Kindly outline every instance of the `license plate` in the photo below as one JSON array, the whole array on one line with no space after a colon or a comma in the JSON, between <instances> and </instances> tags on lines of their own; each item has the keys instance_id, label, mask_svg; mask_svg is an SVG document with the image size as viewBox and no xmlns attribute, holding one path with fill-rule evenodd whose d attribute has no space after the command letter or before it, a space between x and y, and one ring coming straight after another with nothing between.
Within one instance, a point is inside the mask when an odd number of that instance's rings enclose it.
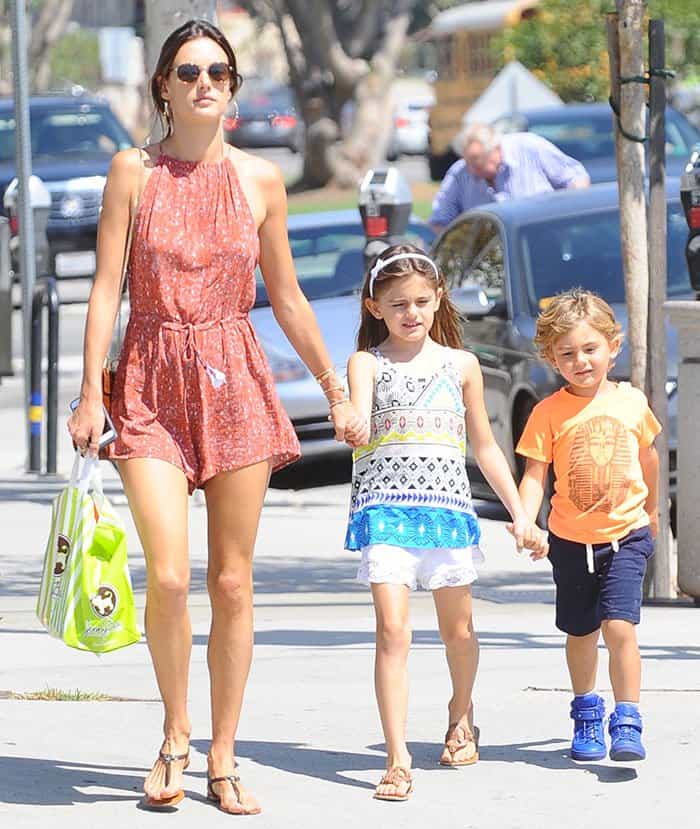
<instances>
[{"instance_id":1,"label":"license plate","mask_svg":"<svg viewBox=\"0 0 700 829\"><path fill-rule=\"evenodd\" d=\"M78 252L67 252L57 254L55 263L56 275L60 277L81 276L93 275L95 271L96 263L95 251L80 251Z\"/></svg>"}]
</instances>

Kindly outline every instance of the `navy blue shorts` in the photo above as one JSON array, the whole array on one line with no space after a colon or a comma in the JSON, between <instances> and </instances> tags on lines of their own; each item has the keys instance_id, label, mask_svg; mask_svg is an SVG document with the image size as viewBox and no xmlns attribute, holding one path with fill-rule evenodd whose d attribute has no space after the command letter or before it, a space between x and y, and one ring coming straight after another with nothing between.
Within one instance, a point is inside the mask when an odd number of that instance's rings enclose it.
<instances>
[{"instance_id":1,"label":"navy blue shorts","mask_svg":"<svg viewBox=\"0 0 700 829\"><path fill-rule=\"evenodd\" d=\"M654 553L654 544L648 526L631 532L618 542L619 547L616 552L610 543L592 545L593 556L588 555L585 544L570 541L549 533L549 558L553 568L553 575L556 586L556 627L574 636L583 636L598 630L603 620L625 620L638 625L640 618L642 588L647 562Z\"/></svg>"}]
</instances>

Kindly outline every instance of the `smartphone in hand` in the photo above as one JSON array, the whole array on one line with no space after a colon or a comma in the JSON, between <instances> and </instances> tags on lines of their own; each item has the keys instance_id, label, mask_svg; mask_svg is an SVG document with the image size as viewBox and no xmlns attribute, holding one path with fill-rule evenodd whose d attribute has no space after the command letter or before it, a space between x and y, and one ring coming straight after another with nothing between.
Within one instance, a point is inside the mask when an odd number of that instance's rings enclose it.
<instances>
[{"instance_id":1,"label":"smartphone in hand","mask_svg":"<svg viewBox=\"0 0 700 829\"><path fill-rule=\"evenodd\" d=\"M103 405L103 408L105 419L104 429L99 442L99 449L102 450L114 441L116 440L117 434L110 416L106 408ZM71 412L74 412L80 402L80 398L75 398L69 404Z\"/></svg>"}]
</instances>

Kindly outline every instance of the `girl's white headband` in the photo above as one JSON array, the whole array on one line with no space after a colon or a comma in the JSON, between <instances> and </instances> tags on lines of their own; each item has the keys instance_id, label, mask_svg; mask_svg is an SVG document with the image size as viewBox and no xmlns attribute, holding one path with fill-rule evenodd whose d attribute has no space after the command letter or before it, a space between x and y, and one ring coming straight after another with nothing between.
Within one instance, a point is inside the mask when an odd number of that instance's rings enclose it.
<instances>
[{"instance_id":1,"label":"girl's white headband","mask_svg":"<svg viewBox=\"0 0 700 829\"><path fill-rule=\"evenodd\" d=\"M378 258L371 271L368 288L369 297L374 299L374 283L380 271L385 267L392 263L402 259L409 259L420 260L428 262L432 268L435 274L435 278L439 281L439 272L434 262L427 256L422 254L406 253L400 253L386 259Z\"/></svg>"}]
</instances>

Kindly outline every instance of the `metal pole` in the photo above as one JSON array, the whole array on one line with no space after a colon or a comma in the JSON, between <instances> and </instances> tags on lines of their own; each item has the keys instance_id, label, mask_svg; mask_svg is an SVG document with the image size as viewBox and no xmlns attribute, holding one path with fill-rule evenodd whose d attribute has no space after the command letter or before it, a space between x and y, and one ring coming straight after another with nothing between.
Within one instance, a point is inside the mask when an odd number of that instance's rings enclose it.
<instances>
[{"instance_id":1,"label":"metal pole","mask_svg":"<svg viewBox=\"0 0 700 829\"><path fill-rule=\"evenodd\" d=\"M57 283L55 277L47 277L46 282L46 300L48 315L48 359L47 382L47 449L46 472L50 474L56 474L57 468L57 431L58 409L58 368L59 346L59 299L57 289Z\"/></svg>"},{"instance_id":2,"label":"metal pole","mask_svg":"<svg viewBox=\"0 0 700 829\"><path fill-rule=\"evenodd\" d=\"M28 420L30 425L29 465L29 472L41 472L41 435L43 416L42 376L41 368L42 364L42 314L45 287L42 280L35 287L32 299L31 310L31 339L29 355L30 373L30 403Z\"/></svg>"},{"instance_id":3,"label":"metal pole","mask_svg":"<svg viewBox=\"0 0 700 829\"><path fill-rule=\"evenodd\" d=\"M30 419L30 397L31 379L30 368L32 303L36 276L34 250L34 224L29 192L29 181L31 174L31 143L28 98L29 100L27 53L27 26L24 0L11 0L11 13L14 103L16 130L16 167L19 184L18 191L18 215L20 230L20 263L22 286L23 329L25 392L25 404L27 408L27 454L31 456L32 430Z\"/></svg>"},{"instance_id":4,"label":"metal pole","mask_svg":"<svg viewBox=\"0 0 700 829\"><path fill-rule=\"evenodd\" d=\"M649 396L652 408L664 429L655 441L659 457L659 485L658 489L659 531L656 541L656 553L653 562L653 598L662 599L675 598L674 577L670 551L668 422L666 385L667 379L667 356L664 305L667 291L667 216L665 126L666 88L665 78L653 71L665 69L665 33L663 20L651 20L649 24L650 118L649 274L650 272L648 341L649 347Z\"/></svg>"}]
</instances>

